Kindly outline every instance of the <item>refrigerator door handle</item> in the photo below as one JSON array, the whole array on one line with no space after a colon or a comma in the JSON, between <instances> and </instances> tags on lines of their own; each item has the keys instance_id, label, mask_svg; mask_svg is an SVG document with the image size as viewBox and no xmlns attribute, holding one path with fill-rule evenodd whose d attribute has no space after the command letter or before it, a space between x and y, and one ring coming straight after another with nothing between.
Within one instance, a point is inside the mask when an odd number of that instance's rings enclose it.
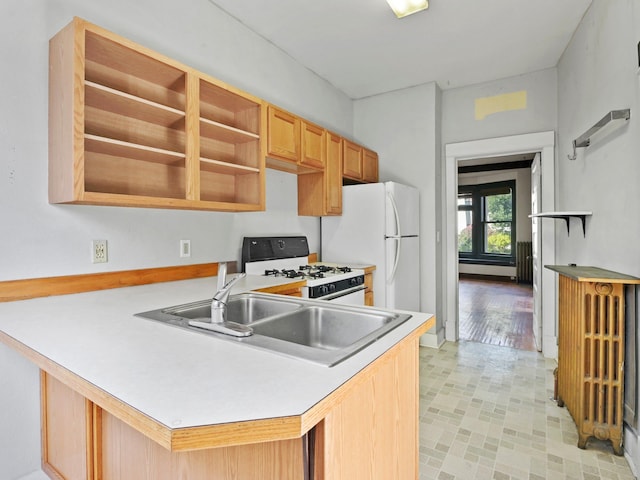
<instances>
[{"instance_id":1,"label":"refrigerator door handle","mask_svg":"<svg viewBox=\"0 0 640 480\"><path fill-rule=\"evenodd\" d=\"M395 277L399 262L400 257L401 243L401 237L387 237L394 240L397 246L395 251L395 255L393 267L387 280L387 284L391 284Z\"/></svg>"},{"instance_id":2,"label":"refrigerator door handle","mask_svg":"<svg viewBox=\"0 0 640 480\"><path fill-rule=\"evenodd\" d=\"M397 204L394 197L391 192L387 192L387 196L390 201L394 215L395 222L396 228L396 234L397 236L401 236L400 223L400 218L398 209Z\"/></svg>"}]
</instances>

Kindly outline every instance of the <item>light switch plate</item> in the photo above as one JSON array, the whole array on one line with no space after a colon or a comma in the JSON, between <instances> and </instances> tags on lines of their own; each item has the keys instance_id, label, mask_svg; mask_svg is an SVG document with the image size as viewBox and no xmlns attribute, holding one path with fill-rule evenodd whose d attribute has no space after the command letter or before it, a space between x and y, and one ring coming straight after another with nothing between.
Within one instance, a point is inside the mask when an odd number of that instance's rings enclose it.
<instances>
[{"instance_id":1,"label":"light switch plate","mask_svg":"<svg viewBox=\"0 0 640 480\"><path fill-rule=\"evenodd\" d=\"M190 240L186 239L188 240L180 240L180 257L184 258L192 256L191 255L191 253Z\"/></svg>"}]
</instances>

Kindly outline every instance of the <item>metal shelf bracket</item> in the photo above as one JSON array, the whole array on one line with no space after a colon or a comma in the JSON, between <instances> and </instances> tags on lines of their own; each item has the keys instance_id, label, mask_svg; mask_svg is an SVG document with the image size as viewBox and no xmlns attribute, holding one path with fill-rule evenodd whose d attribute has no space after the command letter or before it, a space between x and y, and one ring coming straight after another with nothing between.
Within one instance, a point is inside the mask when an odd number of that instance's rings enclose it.
<instances>
[{"instance_id":1,"label":"metal shelf bracket","mask_svg":"<svg viewBox=\"0 0 640 480\"><path fill-rule=\"evenodd\" d=\"M586 237L586 232L585 221L587 216L591 216L593 212L583 211L572 211L568 212L548 212L540 213L529 215L529 218L548 218L561 219L566 222L567 230L568 235L570 235L570 218L578 218L581 220L583 232L583 236Z\"/></svg>"},{"instance_id":2,"label":"metal shelf bracket","mask_svg":"<svg viewBox=\"0 0 640 480\"><path fill-rule=\"evenodd\" d=\"M589 147L591 141L590 137L610 122L614 120L629 120L630 116L630 109L622 109L620 110L613 110L608 113L600 120L583 134L572 142L573 148L573 155L567 155L569 160L576 160L577 156L576 151L577 148Z\"/></svg>"}]
</instances>

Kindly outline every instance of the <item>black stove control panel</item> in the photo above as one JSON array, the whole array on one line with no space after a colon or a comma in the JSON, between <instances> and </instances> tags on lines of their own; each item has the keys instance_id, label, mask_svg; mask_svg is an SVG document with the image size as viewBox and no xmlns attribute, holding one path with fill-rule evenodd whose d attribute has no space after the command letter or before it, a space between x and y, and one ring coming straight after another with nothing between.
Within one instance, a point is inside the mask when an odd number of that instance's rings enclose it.
<instances>
[{"instance_id":1,"label":"black stove control panel","mask_svg":"<svg viewBox=\"0 0 640 480\"><path fill-rule=\"evenodd\" d=\"M242 270L244 273L246 263L250 262L283 259L299 257L306 257L310 254L306 236L290 236L288 237L244 237L242 249Z\"/></svg>"},{"instance_id":2,"label":"black stove control panel","mask_svg":"<svg viewBox=\"0 0 640 480\"><path fill-rule=\"evenodd\" d=\"M330 294L350 289L364 284L364 275L358 275L358 276L350 278L338 280L330 283L309 287L308 294L309 298L320 298Z\"/></svg>"}]
</instances>

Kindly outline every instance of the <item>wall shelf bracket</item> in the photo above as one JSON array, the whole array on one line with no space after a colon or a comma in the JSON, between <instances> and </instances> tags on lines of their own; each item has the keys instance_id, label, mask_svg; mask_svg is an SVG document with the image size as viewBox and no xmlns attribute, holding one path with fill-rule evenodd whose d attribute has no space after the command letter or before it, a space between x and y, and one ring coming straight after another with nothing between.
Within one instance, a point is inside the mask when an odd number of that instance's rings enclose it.
<instances>
[{"instance_id":1,"label":"wall shelf bracket","mask_svg":"<svg viewBox=\"0 0 640 480\"><path fill-rule=\"evenodd\" d=\"M529 215L529 218L550 218L563 219L566 223L568 236L570 233L570 218L578 218L581 220L583 232L583 236L586 237L586 232L585 221L587 216L591 216L593 212L587 211L567 211L563 212L546 212L534 214Z\"/></svg>"},{"instance_id":2,"label":"wall shelf bracket","mask_svg":"<svg viewBox=\"0 0 640 480\"><path fill-rule=\"evenodd\" d=\"M591 136L593 135L613 120L629 120L630 116L630 109L622 109L620 110L613 110L608 113L593 126L590 128L583 134L572 142L573 148L573 154L568 156L569 160L576 160L577 157L576 152L577 148L589 147L591 140Z\"/></svg>"}]
</instances>

